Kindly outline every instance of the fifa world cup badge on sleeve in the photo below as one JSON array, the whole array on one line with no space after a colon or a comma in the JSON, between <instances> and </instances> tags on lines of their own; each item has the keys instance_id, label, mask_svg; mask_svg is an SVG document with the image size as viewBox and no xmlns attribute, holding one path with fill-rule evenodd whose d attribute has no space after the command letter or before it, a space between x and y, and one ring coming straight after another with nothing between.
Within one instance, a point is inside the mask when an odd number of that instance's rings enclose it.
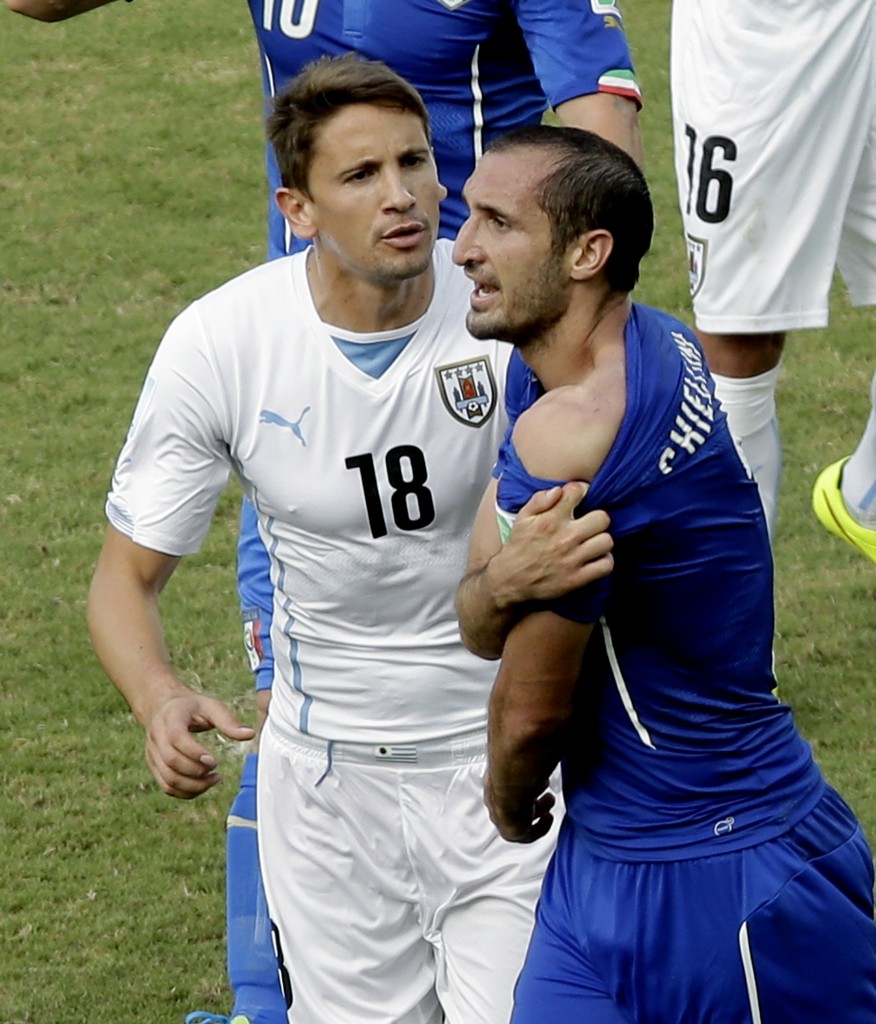
<instances>
[{"instance_id":1,"label":"fifa world cup badge on sleeve","mask_svg":"<svg viewBox=\"0 0 876 1024\"><path fill-rule=\"evenodd\" d=\"M616 0L590 0L590 5L593 13L607 18L610 17L619 21L621 18L621 13Z\"/></svg>"},{"instance_id":2,"label":"fifa world cup badge on sleeve","mask_svg":"<svg viewBox=\"0 0 876 1024\"><path fill-rule=\"evenodd\" d=\"M247 608L242 611L244 646L252 673L257 671L265 658L260 635L260 612L258 608Z\"/></svg>"},{"instance_id":3,"label":"fifa world cup badge on sleeve","mask_svg":"<svg viewBox=\"0 0 876 1024\"><path fill-rule=\"evenodd\" d=\"M495 509L500 537L503 544L507 542L517 519L517 514L504 510L497 502Z\"/></svg>"}]
</instances>

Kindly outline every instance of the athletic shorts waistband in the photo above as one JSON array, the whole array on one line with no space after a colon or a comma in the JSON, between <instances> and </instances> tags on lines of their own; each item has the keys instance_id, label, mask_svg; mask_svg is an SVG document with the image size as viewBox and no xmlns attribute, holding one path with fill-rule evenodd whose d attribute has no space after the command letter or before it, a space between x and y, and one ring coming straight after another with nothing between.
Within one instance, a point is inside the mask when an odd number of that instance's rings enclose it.
<instances>
[{"instance_id":1,"label":"athletic shorts waistband","mask_svg":"<svg viewBox=\"0 0 876 1024\"><path fill-rule=\"evenodd\" d=\"M454 736L412 743L394 741L367 743L327 740L299 732L282 731L269 720L267 726L277 744L293 751L302 751L325 757L327 761L368 766L382 766L412 768L438 768L472 764L485 760L487 748L486 730L481 729Z\"/></svg>"}]
</instances>

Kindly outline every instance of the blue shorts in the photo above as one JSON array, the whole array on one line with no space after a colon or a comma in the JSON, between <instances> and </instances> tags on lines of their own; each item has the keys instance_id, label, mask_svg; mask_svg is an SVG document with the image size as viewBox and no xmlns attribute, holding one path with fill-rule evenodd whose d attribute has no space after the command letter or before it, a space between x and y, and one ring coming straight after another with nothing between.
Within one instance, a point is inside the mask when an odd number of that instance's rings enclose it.
<instances>
[{"instance_id":1,"label":"blue shorts","mask_svg":"<svg viewBox=\"0 0 876 1024\"><path fill-rule=\"evenodd\" d=\"M830 788L812 812L792 830L777 839L740 851L683 861L624 863L597 858L585 849L576 826L567 818L545 880L530 948L516 988L512 1024L834 1024L876 1024L876 928L873 921L873 864L870 849L852 812Z\"/></svg>"}]
</instances>

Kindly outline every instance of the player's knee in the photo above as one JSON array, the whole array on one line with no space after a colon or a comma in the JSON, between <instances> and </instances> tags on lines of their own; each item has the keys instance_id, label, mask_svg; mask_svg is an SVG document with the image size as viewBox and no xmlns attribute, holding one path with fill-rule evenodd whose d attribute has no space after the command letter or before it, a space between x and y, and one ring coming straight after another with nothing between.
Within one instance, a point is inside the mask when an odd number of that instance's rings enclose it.
<instances>
[{"instance_id":1,"label":"player's knee","mask_svg":"<svg viewBox=\"0 0 876 1024\"><path fill-rule=\"evenodd\" d=\"M756 334L719 334L696 331L711 371L728 377L741 378L753 377L767 372L778 366L782 355L786 336L784 332L768 332Z\"/></svg>"}]
</instances>

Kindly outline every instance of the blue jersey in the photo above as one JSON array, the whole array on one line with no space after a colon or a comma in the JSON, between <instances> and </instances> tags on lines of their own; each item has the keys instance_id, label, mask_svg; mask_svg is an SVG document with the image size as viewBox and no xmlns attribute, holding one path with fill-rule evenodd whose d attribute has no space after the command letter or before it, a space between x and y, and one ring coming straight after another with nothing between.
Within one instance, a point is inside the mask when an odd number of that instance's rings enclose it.
<instances>
[{"instance_id":1,"label":"blue jersey","mask_svg":"<svg viewBox=\"0 0 876 1024\"><path fill-rule=\"evenodd\" d=\"M681 323L649 307L634 306L626 330L626 408L617 438L591 484L582 509L603 508L611 517L615 565L611 576L548 606L574 621L597 623L585 654L576 705L575 737L563 765L568 811L593 853L618 860L679 859L746 847L785 832L810 811L823 792L823 783L808 746L795 728L789 707L778 700L771 664L774 625L771 552L758 492L737 452L695 339ZM509 432L500 454L499 507L516 512L534 492L554 482L531 478L518 459ZM509 371L507 400L512 419L539 397L542 388L516 352Z\"/></svg>"},{"instance_id":2,"label":"blue jersey","mask_svg":"<svg viewBox=\"0 0 876 1024\"><path fill-rule=\"evenodd\" d=\"M441 234L453 238L466 215L460 193L485 145L496 135L519 126L538 122L547 107L602 90L639 99L630 56L615 0L248 0L260 47L265 94L269 99L311 59L354 51L365 57L384 61L419 90L430 112L438 173L449 194L442 208ZM272 195L281 182L270 148L267 157L269 184L269 258L288 253L292 242Z\"/></svg>"}]
</instances>

